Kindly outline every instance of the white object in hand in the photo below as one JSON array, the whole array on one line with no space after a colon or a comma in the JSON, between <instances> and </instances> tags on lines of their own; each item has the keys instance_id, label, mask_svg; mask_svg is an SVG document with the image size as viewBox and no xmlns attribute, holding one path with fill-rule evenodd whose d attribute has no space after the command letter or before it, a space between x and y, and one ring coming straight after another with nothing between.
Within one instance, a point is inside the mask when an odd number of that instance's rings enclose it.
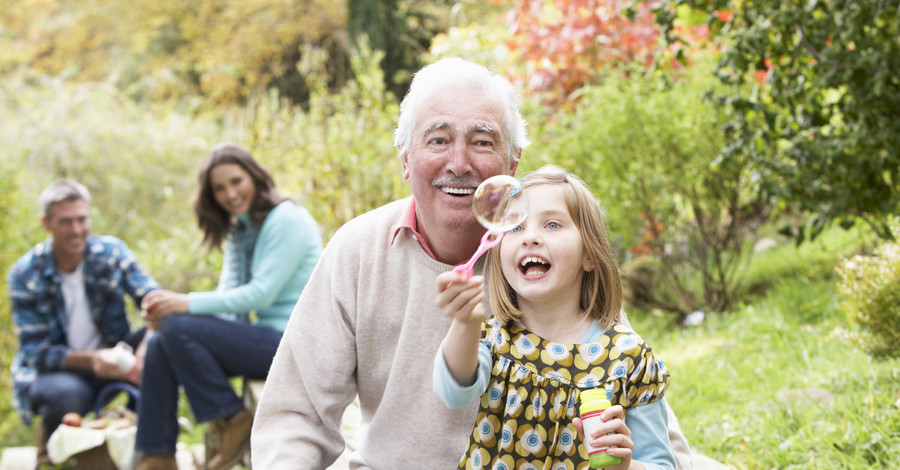
<instances>
[{"instance_id":1,"label":"white object in hand","mask_svg":"<svg viewBox=\"0 0 900 470\"><path fill-rule=\"evenodd\" d=\"M130 372L136 364L136 357L134 356L132 347L126 343L120 341L115 347L111 349L112 353L112 360L117 363L120 371L123 372Z\"/></svg>"}]
</instances>

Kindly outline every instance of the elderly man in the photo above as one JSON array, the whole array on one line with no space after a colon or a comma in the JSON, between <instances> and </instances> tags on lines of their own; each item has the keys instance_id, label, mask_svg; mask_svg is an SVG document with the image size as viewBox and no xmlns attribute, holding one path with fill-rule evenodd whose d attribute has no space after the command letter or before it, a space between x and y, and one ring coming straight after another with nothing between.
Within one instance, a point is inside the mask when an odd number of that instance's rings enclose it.
<instances>
[{"instance_id":1,"label":"elderly man","mask_svg":"<svg viewBox=\"0 0 900 470\"><path fill-rule=\"evenodd\" d=\"M475 251L485 230L474 218L471 207L473 193L480 182L496 174L514 175L523 149L529 144L518 108L519 95L508 81L475 64L458 59L444 59L417 72L402 105L395 138L404 178L408 179L413 197L386 204L349 222L330 240L308 285L295 308L271 368L257 412L252 437L253 467L267 469L324 468L334 461L345 447L340 431L343 410L358 396L362 419L358 449L351 458L351 468L376 468L449 469L457 466L474 423L477 404L450 411L432 391L433 358L451 322L434 303L435 277L468 259Z\"/></svg>"},{"instance_id":2,"label":"elderly man","mask_svg":"<svg viewBox=\"0 0 900 470\"><path fill-rule=\"evenodd\" d=\"M38 464L50 463L45 451L46 439L59 424L66 413L75 412L82 415L92 409L100 389L107 384L136 378L135 373L122 372L110 348L122 340L136 347L144 330L132 334L126 314L124 294L128 294L138 306L144 295L158 287L153 277L143 270L124 242L111 236L90 236L90 195L84 186L72 180L58 180L47 187L39 196L43 228L52 236L31 249L10 268L7 281L12 314L19 345L12 367L16 405L22 419L28 424L34 412L43 417L42 428L38 428Z\"/></svg>"}]
</instances>

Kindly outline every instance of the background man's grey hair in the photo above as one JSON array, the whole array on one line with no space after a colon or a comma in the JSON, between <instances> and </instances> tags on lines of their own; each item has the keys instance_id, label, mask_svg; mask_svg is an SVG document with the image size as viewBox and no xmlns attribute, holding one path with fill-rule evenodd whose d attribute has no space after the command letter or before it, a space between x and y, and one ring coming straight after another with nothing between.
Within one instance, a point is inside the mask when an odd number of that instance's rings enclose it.
<instances>
[{"instance_id":1,"label":"background man's grey hair","mask_svg":"<svg viewBox=\"0 0 900 470\"><path fill-rule=\"evenodd\" d=\"M505 124L504 135L507 141L507 156L509 160L517 157L518 152L529 145L526 130L526 123L522 118L519 110L520 94L508 80L480 65L457 58L446 58L424 67L415 73L409 90L400 107L400 115L394 135L394 144L401 156L406 153L413 138L412 134L419 117L419 113L423 100L434 92L449 85L468 84L475 91L483 91L499 98L502 104Z\"/></svg>"},{"instance_id":2,"label":"background man's grey hair","mask_svg":"<svg viewBox=\"0 0 900 470\"><path fill-rule=\"evenodd\" d=\"M64 201L83 200L90 206L91 200L90 195L87 189L81 184L73 180L67 179L61 179L52 183L41 192L38 198L39 207L42 215L49 221L51 217L51 209L53 204Z\"/></svg>"}]
</instances>

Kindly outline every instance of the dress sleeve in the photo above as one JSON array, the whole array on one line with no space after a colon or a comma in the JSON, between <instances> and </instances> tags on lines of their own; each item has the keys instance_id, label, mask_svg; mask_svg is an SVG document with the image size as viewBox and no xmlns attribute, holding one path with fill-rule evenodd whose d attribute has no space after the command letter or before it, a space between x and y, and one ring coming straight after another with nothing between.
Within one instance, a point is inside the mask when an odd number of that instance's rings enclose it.
<instances>
[{"instance_id":1,"label":"dress sleeve","mask_svg":"<svg viewBox=\"0 0 900 470\"><path fill-rule=\"evenodd\" d=\"M475 382L470 386L462 386L452 377L443 355L443 341L435 357L433 375L433 388L436 395L451 409L461 408L482 396L487 389L493 362L489 345L483 342L479 343L478 358L478 363Z\"/></svg>"},{"instance_id":2,"label":"dress sleeve","mask_svg":"<svg viewBox=\"0 0 900 470\"><path fill-rule=\"evenodd\" d=\"M646 344L642 344L642 351L641 356L636 362L635 367L628 379L628 406L633 407L657 401L663 397L668 386L669 376L666 366L653 352Z\"/></svg>"}]
</instances>

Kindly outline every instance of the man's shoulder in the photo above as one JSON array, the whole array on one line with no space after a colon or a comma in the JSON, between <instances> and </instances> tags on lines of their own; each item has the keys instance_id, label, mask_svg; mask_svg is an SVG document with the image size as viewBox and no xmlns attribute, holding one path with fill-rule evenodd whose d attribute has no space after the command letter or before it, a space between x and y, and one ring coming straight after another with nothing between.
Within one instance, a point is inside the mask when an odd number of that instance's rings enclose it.
<instances>
[{"instance_id":1,"label":"man's shoulder","mask_svg":"<svg viewBox=\"0 0 900 470\"><path fill-rule=\"evenodd\" d=\"M362 236L369 237L378 236L379 232L389 236L390 229L398 224L403 213L410 203L411 198L405 198L393 201L357 216L352 219L339 228L334 238L356 238Z\"/></svg>"},{"instance_id":2,"label":"man's shoulder","mask_svg":"<svg viewBox=\"0 0 900 470\"><path fill-rule=\"evenodd\" d=\"M49 238L30 248L30 249L13 263L8 272L8 276L11 280L15 276L21 276L27 273L43 271L52 260L52 242Z\"/></svg>"},{"instance_id":3,"label":"man's shoulder","mask_svg":"<svg viewBox=\"0 0 900 470\"><path fill-rule=\"evenodd\" d=\"M88 237L86 251L84 260L86 269L91 269L90 267L99 264L104 264L115 265L120 262L134 257L127 245L124 241L116 237L108 235L92 235Z\"/></svg>"},{"instance_id":4,"label":"man's shoulder","mask_svg":"<svg viewBox=\"0 0 900 470\"><path fill-rule=\"evenodd\" d=\"M89 253L106 253L123 249L128 249L127 244L122 240L114 236L108 235L90 235L87 240L87 248Z\"/></svg>"}]
</instances>

